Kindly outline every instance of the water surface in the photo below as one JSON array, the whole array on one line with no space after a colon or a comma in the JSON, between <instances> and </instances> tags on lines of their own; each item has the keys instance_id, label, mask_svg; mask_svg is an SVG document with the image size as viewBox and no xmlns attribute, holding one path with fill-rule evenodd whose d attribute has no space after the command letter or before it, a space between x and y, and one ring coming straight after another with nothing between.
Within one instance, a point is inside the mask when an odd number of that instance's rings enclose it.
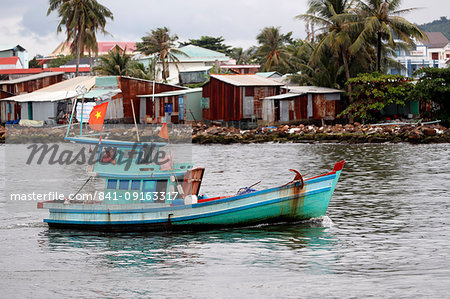
<instances>
[{"instance_id":1,"label":"water surface","mask_svg":"<svg viewBox=\"0 0 450 299\"><path fill-rule=\"evenodd\" d=\"M193 145L195 165L207 167L201 192L210 195L230 194L261 180L258 189L286 183L293 177L287 168L295 168L306 176L313 176L330 170L335 162L343 159L347 161L324 222L317 221L287 225L263 226L218 230L205 232L112 234L48 229L42 221L49 211L36 209L36 202L12 202L3 195L0 202L0 288L3 297L140 297L283 297L359 297L371 295L379 297L446 297L450 291L450 219L450 145L420 145L398 144L363 145L309 144L255 144L251 145ZM84 170L70 169L45 169L48 175L20 167L12 169L8 166L2 175L7 184L0 186L5 190L77 190L85 181ZM89 188L94 188L101 182L93 182ZM0 150L4 154L5 145Z\"/></svg>"}]
</instances>

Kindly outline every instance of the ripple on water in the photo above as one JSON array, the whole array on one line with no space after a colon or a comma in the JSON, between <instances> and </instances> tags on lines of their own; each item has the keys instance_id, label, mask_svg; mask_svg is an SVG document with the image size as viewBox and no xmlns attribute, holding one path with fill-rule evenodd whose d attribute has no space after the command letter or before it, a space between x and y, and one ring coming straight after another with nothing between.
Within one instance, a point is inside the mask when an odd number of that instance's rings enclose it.
<instances>
[{"instance_id":1,"label":"ripple on water","mask_svg":"<svg viewBox=\"0 0 450 299\"><path fill-rule=\"evenodd\" d=\"M283 184L292 178L288 168L298 169L303 175L312 176L328 171L335 162L343 159L347 161L326 216L321 219L292 224L264 225L250 227L199 232L114 234L58 230L49 230L42 222L47 212L35 209L35 203L17 203L0 200L0 259L2 266L0 285L5 297L26 296L139 297L269 297L361 297L369 295L379 297L446 297L449 291L450 267L450 236L448 212L450 207L448 196L450 189L450 145L413 145L403 144L361 145L309 144L253 144L224 146L220 145L193 146L194 163L207 168L201 192L212 196L235 192L241 187L250 185L261 179L260 188ZM26 184L40 190L47 190L57 183L65 188L75 189L82 183L83 171L71 170L69 176L59 175L51 181L37 180L35 173L14 169L21 177L21 181L7 180L8 188L19 189Z\"/></svg>"}]
</instances>

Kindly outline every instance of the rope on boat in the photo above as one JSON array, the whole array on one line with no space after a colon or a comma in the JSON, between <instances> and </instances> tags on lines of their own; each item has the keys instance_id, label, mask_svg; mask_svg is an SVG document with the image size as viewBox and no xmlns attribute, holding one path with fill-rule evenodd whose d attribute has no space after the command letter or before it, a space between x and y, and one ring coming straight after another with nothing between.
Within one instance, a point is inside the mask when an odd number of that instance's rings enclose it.
<instances>
[{"instance_id":1,"label":"rope on boat","mask_svg":"<svg viewBox=\"0 0 450 299\"><path fill-rule=\"evenodd\" d=\"M75 197L84 187L90 180L93 176L90 176L86 181L81 187L75 194L72 198L76 198Z\"/></svg>"},{"instance_id":2,"label":"rope on boat","mask_svg":"<svg viewBox=\"0 0 450 299\"><path fill-rule=\"evenodd\" d=\"M237 195L241 195L257 191L257 190L251 188L259 184L260 182L261 184L261 181L257 181L259 182L255 183L252 185L248 187L243 187L241 188L237 191Z\"/></svg>"}]
</instances>

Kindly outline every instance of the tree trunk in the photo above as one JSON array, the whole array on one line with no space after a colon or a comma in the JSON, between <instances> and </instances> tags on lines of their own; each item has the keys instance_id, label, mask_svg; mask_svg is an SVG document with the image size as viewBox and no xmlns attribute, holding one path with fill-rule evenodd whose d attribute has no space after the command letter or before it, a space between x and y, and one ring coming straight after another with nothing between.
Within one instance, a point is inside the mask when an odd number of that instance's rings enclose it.
<instances>
[{"instance_id":1,"label":"tree trunk","mask_svg":"<svg viewBox=\"0 0 450 299\"><path fill-rule=\"evenodd\" d=\"M162 69L163 75L162 73L163 81L166 82L167 82L167 69L168 67L167 62L165 56L164 58L163 56L162 61L163 71Z\"/></svg>"},{"instance_id":2,"label":"tree trunk","mask_svg":"<svg viewBox=\"0 0 450 299\"><path fill-rule=\"evenodd\" d=\"M78 77L79 75L79 67L80 59L81 53L80 55L81 49L80 50L81 38L81 33L79 30L77 45L76 47L77 51L76 69L76 75L74 76Z\"/></svg>"},{"instance_id":3,"label":"tree trunk","mask_svg":"<svg viewBox=\"0 0 450 299\"><path fill-rule=\"evenodd\" d=\"M382 45L381 32L378 32L377 35L377 50L376 71L378 71L378 73L381 69L381 49Z\"/></svg>"},{"instance_id":4,"label":"tree trunk","mask_svg":"<svg viewBox=\"0 0 450 299\"><path fill-rule=\"evenodd\" d=\"M93 75L92 66L92 56L91 49L89 49L89 59L90 71L90 75Z\"/></svg>"},{"instance_id":5,"label":"tree trunk","mask_svg":"<svg viewBox=\"0 0 450 299\"><path fill-rule=\"evenodd\" d=\"M347 54L345 50L341 47L341 53L343 61L345 72L347 82L349 81L350 77L349 67L347 58ZM351 92L351 87L352 86L348 85L348 92Z\"/></svg>"},{"instance_id":6,"label":"tree trunk","mask_svg":"<svg viewBox=\"0 0 450 299\"><path fill-rule=\"evenodd\" d=\"M350 104L354 102L353 101L351 94L352 89L351 84L348 84L348 82L350 78L349 65L348 66L347 54L343 47L341 47L341 53L345 70L346 79L347 81L347 90ZM354 119L352 115L350 114L349 118L349 122L352 123L354 122Z\"/></svg>"}]
</instances>

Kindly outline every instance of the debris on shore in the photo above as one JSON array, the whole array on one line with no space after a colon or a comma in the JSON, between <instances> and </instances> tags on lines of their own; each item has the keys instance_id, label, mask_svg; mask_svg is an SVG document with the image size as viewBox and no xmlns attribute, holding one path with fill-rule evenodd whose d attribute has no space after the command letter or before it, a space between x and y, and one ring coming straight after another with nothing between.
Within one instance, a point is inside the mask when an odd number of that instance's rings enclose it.
<instances>
[{"instance_id":1,"label":"debris on shore","mask_svg":"<svg viewBox=\"0 0 450 299\"><path fill-rule=\"evenodd\" d=\"M212 126L208 126L203 123L197 123L193 125L193 142L202 144L211 143L220 143L224 144L237 143L285 142L312 143L317 142L340 143L383 143L387 142L394 143L404 142L415 143L446 143L450 142L450 130L436 123L432 124L390 124L381 126L379 125L364 125L357 122L352 124L342 125L342 124L318 126L301 124L297 125L287 125L263 127L251 130L240 130L232 127Z\"/></svg>"},{"instance_id":2,"label":"debris on shore","mask_svg":"<svg viewBox=\"0 0 450 299\"><path fill-rule=\"evenodd\" d=\"M368 125L358 123L348 124L324 125L319 127L315 125L291 125L271 126L248 130L242 130L232 127L225 127L217 124L209 126L201 122L192 124L192 143L205 144L213 143L218 144L275 142L280 143L290 142L295 143L345 143L349 144L362 143L395 143L406 142L415 144L428 143L450 143L450 129L436 123L430 124L402 124ZM0 125L0 142L14 143L18 142L39 143L62 142L67 128L49 127L36 128L30 127L10 127L6 129ZM135 137L137 131L133 126L125 129L115 129L109 130L110 138L129 140ZM150 141L158 133L150 127L143 126L139 130L142 141ZM176 136L172 136L171 140L176 140Z\"/></svg>"}]
</instances>

